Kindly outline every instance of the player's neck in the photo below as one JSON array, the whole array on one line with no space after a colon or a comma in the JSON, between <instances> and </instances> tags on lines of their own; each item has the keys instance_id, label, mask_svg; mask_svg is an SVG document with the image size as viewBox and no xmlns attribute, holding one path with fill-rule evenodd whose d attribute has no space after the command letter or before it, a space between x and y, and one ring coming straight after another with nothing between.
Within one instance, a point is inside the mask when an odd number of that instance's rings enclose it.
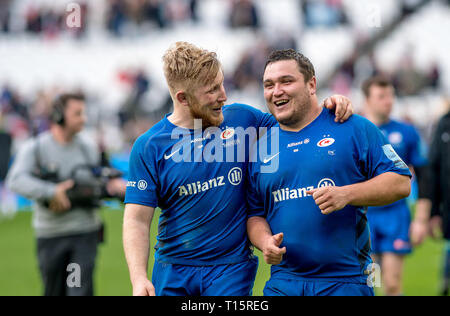
<instances>
[{"instance_id":1,"label":"player's neck","mask_svg":"<svg viewBox=\"0 0 450 316\"><path fill-rule=\"evenodd\" d=\"M372 111L366 111L366 115L365 115L367 119L377 126L380 126L389 122L390 118L388 117L378 115L375 113L370 112Z\"/></svg>"},{"instance_id":2,"label":"player's neck","mask_svg":"<svg viewBox=\"0 0 450 316\"><path fill-rule=\"evenodd\" d=\"M283 130L291 132L298 132L300 131L313 122L321 113L323 109L322 108L317 102L313 102L311 107L307 113L303 116L303 118L296 123L291 125L285 125L280 123L280 128Z\"/></svg>"},{"instance_id":3,"label":"player's neck","mask_svg":"<svg viewBox=\"0 0 450 316\"><path fill-rule=\"evenodd\" d=\"M179 106L175 105L174 108L174 112L166 118L172 123L172 124L182 128L193 129L195 128L194 122L194 118L190 112L189 109L184 109Z\"/></svg>"}]
</instances>

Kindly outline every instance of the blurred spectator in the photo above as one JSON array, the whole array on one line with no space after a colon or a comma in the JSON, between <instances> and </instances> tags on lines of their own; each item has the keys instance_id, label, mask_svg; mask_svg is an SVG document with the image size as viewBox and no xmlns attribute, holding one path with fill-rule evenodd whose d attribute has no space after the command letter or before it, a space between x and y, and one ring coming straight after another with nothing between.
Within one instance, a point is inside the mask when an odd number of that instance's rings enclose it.
<instances>
[{"instance_id":1,"label":"blurred spectator","mask_svg":"<svg viewBox=\"0 0 450 316\"><path fill-rule=\"evenodd\" d=\"M64 23L63 19L63 15L62 15L53 8L49 8L44 10L41 9L40 13L40 18L42 22L42 31L47 39L53 39L58 37L61 31L63 23Z\"/></svg>"},{"instance_id":2,"label":"blurred spectator","mask_svg":"<svg viewBox=\"0 0 450 316\"><path fill-rule=\"evenodd\" d=\"M19 94L8 86L4 86L0 94L0 107L3 113L7 115L16 115L26 120L29 118L28 109L27 105L23 101Z\"/></svg>"},{"instance_id":3,"label":"blurred spectator","mask_svg":"<svg viewBox=\"0 0 450 316\"><path fill-rule=\"evenodd\" d=\"M12 140L11 136L7 133L1 130L1 127L0 129L0 149L1 147L0 156L0 185L1 187L1 183L5 180L8 168L10 156L10 152Z\"/></svg>"},{"instance_id":4,"label":"blurred spectator","mask_svg":"<svg viewBox=\"0 0 450 316\"><path fill-rule=\"evenodd\" d=\"M9 28L10 12L11 0L4 0L0 1L0 32L8 33L9 32Z\"/></svg>"},{"instance_id":5,"label":"blurred spectator","mask_svg":"<svg viewBox=\"0 0 450 316\"><path fill-rule=\"evenodd\" d=\"M428 84L431 88L436 90L440 88L440 83L441 71L438 63L436 62L434 62L431 67L428 73Z\"/></svg>"},{"instance_id":6,"label":"blurred spectator","mask_svg":"<svg viewBox=\"0 0 450 316\"><path fill-rule=\"evenodd\" d=\"M232 28L247 27L255 28L255 29L259 27L259 19L257 10L252 0L231 0L231 10L229 20L230 25Z\"/></svg>"},{"instance_id":7,"label":"blurred spectator","mask_svg":"<svg viewBox=\"0 0 450 316\"><path fill-rule=\"evenodd\" d=\"M279 50L290 49L299 50L296 39L293 37L292 32L285 30L283 31L278 31L276 36L276 40L274 41L272 49L275 50Z\"/></svg>"},{"instance_id":8,"label":"blurred spectator","mask_svg":"<svg viewBox=\"0 0 450 316\"><path fill-rule=\"evenodd\" d=\"M41 33L42 29L42 19L41 12L33 5L32 5L28 7L26 14L26 31L32 33L38 34Z\"/></svg>"},{"instance_id":9,"label":"blurred spectator","mask_svg":"<svg viewBox=\"0 0 450 316\"><path fill-rule=\"evenodd\" d=\"M402 18L414 13L416 6L421 2L423 2L423 0L402 0L401 3L401 12Z\"/></svg>"},{"instance_id":10,"label":"blurred spectator","mask_svg":"<svg viewBox=\"0 0 450 316\"><path fill-rule=\"evenodd\" d=\"M140 25L145 21L146 17L145 13L145 9L147 2L146 0L127 0L125 1L126 5L126 10L128 18L135 23L135 24Z\"/></svg>"},{"instance_id":11,"label":"blurred spectator","mask_svg":"<svg viewBox=\"0 0 450 316\"><path fill-rule=\"evenodd\" d=\"M169 22L173 25L178 23L181 22L189 20L191 17L191 12L190 5L187 0L166 0L165 2L164 0L166 16Z\"/></svg>"},{"instance_id":12,"label":"blurred spectator","mask_svg":"<svg viewBox=\"0 0 450 316\"><path fill-rule=\"evenodd\" d=\"M68 16L73 12L66 12L65 10L57 9L53 7L42 6L38 7L35 3L28 6L25 13L25 31L32 34L42 35L47 39L53 39L57 38L65 31L72 34L77 38L82 38L86 31L87 27L87 21L88 7L86 3L80 2L80 7L81 23L80 27L69 27L66 23Z\"/></svg>"},{"instance_id":13,"label":"blurred spectator","mask_svg":"<svg viewBox=\"0 0 450 316\"><path fill-rule=\"evenodd\" d=\"M199 21L198 12L197 14L198 1L196 0L190 0L189 9L190 7L190 13L192 21L197 22Z\"/></svg>"},{"instance_id":14,"label":"blurred spectator","mask_svg":"<svg viewBox=\"0 0 450 316\"><path fill-rule=\"evenodd\" d=\"M166 27L167 25L167 20L164 13L164 7L161 1L159 0L148 0L146 5L146 9L147 18L150 22L155 24L161 29Z\"/></svg>"},{"instance_id":15,"label":"blurred spectator","mask_svg":"<svg viewBox=\"0 0 450 316\"><path fill-rule=\"evenodd\" d=\"M271 48L268 42L264 40L260 40L256 45L247 49L241 57L235 71L232 75L231 79L231 83L232 87L236 89L241 90L252 87L257 87L261 86L262 82L264 67L267 57L271 50Z\"/></svg>"},{"instance_id":16,"label":"blurred spectator","mask_svg":"<svg viewBox=\"0 0 450 316\"><path fill-rule=\"evenodd\" d=\"M109 0L109 11L107 15L107 26L108 30L116 36L121 36L123 26L126 21L125 3L120 0Z\"/></svg>"},{"instance_id":17,"label":"blurred spectator","mask_svg":"<svg viewBox=\"0 0 450 316\"><path fill-rule=\"evenodd\" d=\"M333 92L344 95L349 95L355 78L355 63L357 59L355 53L349 57L341 64L340 68L332 80L330 84Z\"/></svg>"},{"instance_id":18,"label":"blurred spectator","mask_svg":"<svg viewBox=\"0 0 450 316\"><path fill-rule=\"evenodd\" d=\"M408 53L401 59L400 66L393 75L394 86L399 96L406 96L417 95L426 85L426 76L417 69L416 68L412 56Z\"/></svg>"},{"instance_id":19,"label":"blurred spectator","mask_svg":"<svg viewBox=\"0 0 450 316\"><path fill-rule=\"evenodd\" d=\"M258 89L262 87L262 79L266 60L271 51L278 49L297 49L297 43L294 37L286 32L280 32L274 41L270 42L264 38L257 40L254 46L249 47L242 55L233 74L226 80L230 90L234 89L241 90L251 89L256 87Z\"/></svg>"},{"instance_id":20,"label":"blurred spectator","mask_svg":"<svg viewBox=\"0 0 450 316\"><path fill-rule=\"evenodd\" d=\"M3 120L2 111L0 110L0 168L0 218L6 215L13 215L16 210L16 205L14 201L14 197L9 191L5 189L3 183L6 177L9 165L11 151L12 139L11 135L3 130Z\"/></svg>"},{"instance_id":21,"label":"blurred spectator","mask_svg":"<svg viewBox=\"0 0 450 316\"><path fill-rule=\"evenodd\" d=\"M139 69L136 71L129 71L127 70L119 72L119 80L130 88L130 92L125 101L119 113L119 117L121 128L130 120L135 119L140 116L146 113L142 113L145 112L142 107L142 100L145 93L149 91L150 85L150 81L147 75L143 69Z\"/></svg>"},{"instance_id":22,"label":"blurred spectator","mask_svg":"<svg viewBox=\"0 0 450 316\"><path fill-rule=\"evenodd\" d=\"M52 101L53 97L53 93L46 91L42 90L37 93L36 100L32 104L30 111L30 122L32 133L35 136L49 129L50 127L50 123L49 119L51 108Z\"/></svg>"},{"instance_id":23,"label":"blurred spectator","mask_svg":"<svg viewBox=\"0 0 450 316\"><path fill-rule=\"evenodd\" d=\"M346 15L345 11L343 7L342 0L301 0L301 5L303 13L303 20L306 26L307 27L311 28L319 26L333 27L339 25L343 25L348 23L348 19Z\"/></svg>"},{"instance_id":24,"label":"blurred spectator","mask_svg":"<svg viewBox=\"0 0 450 316\"><path fill-rule=\"evenodd\" d=\"M160 0L108 0L108 6L109 8L107 18L107 28L112 34L118 37L127 35L127 29L132 28L140 28L148 23L153 24L160 28L165 28L168 23L166 16L165 9L167 3Z\"/></svg>"},{"instance_id":25,"label":"blurred spectator","mask_svg":"<svg viewBox=\"0 0 450 316\"><path fill-rule=\"evenodd\" d=\"M431 186L429 192L432 203L431 220L430 219L432 236L434 236L433 232L437 229L441 230L446 241L444 259L441 294L446 296L449 292L450 280L450 97L446 101L449 112L441 118L434 133L429 155L430 167L430 182Z\"/></svg>"}]
</instances>

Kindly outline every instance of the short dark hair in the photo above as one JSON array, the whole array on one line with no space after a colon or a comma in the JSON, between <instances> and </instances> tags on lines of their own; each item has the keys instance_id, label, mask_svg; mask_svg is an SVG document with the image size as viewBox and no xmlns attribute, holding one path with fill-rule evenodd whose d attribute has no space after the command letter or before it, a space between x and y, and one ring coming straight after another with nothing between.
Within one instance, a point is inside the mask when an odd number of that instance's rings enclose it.
<instances>
[{"instance_id":1,"label":"short dark hair","mask_svg":"<svg viewBox=\"0 0 450 316\"><path fill-rule=\"evenodd\" d=\"M285 49L283 50L278 50L271 52L266 62L264 69L265 70L269 64L279 61L288 60L294 60L298 63L299 71L303 74L305 82L307 82L315 76L315 70L313 65L307 57L293 49Z\"/></svg>"},{"instance_id":2,"label":"short dark hair","mask_svg":"<svg viewBox=\"0 0 450 316\"><path fill-rule=\"evenodd\" d=\"M384 76L379 75L368 78L364 81L362 85L362 90L366 98L368 98L370 94L370 89L372 86L387 87L392 87L393 85L390 79Z\"/></svg>"},{"instance_id":3,"label":"short dark hair","mask_svg":"<svg viewBox=\"0 0 450 316\"><path fill-rule=\"evenodd\" d=\"M58 96L57 101L61 104L63 108L67 108L67 104L70 100L85 101L85 96L81 93L64 93Z\"/></svg>"}]
</instances>

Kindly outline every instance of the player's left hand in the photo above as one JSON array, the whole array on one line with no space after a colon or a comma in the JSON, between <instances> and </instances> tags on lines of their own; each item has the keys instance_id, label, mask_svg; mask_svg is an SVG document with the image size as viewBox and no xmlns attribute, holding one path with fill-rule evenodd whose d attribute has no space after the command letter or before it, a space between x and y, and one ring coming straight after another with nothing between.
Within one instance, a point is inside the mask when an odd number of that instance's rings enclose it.
<instances>
[{"instance_id":1,"label":"player's left hand","mask_svg":"<svg viewBox=\"0 0 450 316\"><path fill-rule=\"evenodd\" d=\"M347 97L340 95L334 95L327 98L323 101L322 106L330 110L335 110L335 116L336 114L335 122L340 122L342 123L349 119L354 112L353 106L351 102Z\"/></svg>"},{"instance_id":2,"label":"player's left hand","mask_svg":"<svg viewBox=\"0 0 450 316\"><path fill-rule=\"evenodd\" d=\"M330 214L335 211L343 209L348 203L348 198L345 189L338 187L335 186L331 187L324 187L316 189L311 190L306 192L308 195L312 195L313 198L320 209L322 214L326 215Z\"/></svg>"}]
</instances>

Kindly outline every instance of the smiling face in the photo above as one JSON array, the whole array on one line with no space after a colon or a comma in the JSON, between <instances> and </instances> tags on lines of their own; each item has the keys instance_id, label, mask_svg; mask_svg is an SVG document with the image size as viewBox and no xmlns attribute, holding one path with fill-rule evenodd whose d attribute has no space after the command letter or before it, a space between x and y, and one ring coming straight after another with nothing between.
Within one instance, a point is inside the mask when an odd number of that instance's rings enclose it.
<instances>
[{"instance_id":1,"label":"smiling face","mask_svg":"<svg viewBox=\"0 0 450 316\"><path fill-rule=\"evenodd\" d=\"M227 99L223 84L224 77L220 61L218 59L216 53L205 50L186 42L178 42L168 49L163 57L164 68L164 72L174 104L174 115L177 119L175 121L182 125L190 128L193 124L192 119L202 119L203 127L213 126L217 126L221 124L223 120L222 108Z\"/></svg>"},{"instance_id":2,"label":"smiling face","mask_svg":"<svg viewBox=\"0 0 450 316\"><path fill-rule=\"evenodd\" d=\"M223 115L222 108L225 103L227 98L223 83L224 81L224 76L222 71L220 69L214 81L210 84L202 86L196 88L192 94L187 94L187 97L190 108L191 115L196 119L202 119L203 127L218 126L222 123L224 118Z\"/></svg>"},{"instance_id":3,"label":"smiling face","mask_svg":"<svg viewBox=\"0 0 450 316\"><path fill-rule=\"evenodd\" d=\"M296 60L291 59L276 61L268 64L265 71L263 80L264 88L264 95L268 107L270 111L281 125L288 126L295 126L302 122L310 111L312 107L312 98L315 97L316 85L315 76L306 82L304 76L300 71Z\"/></svg>"}]
</instances>

